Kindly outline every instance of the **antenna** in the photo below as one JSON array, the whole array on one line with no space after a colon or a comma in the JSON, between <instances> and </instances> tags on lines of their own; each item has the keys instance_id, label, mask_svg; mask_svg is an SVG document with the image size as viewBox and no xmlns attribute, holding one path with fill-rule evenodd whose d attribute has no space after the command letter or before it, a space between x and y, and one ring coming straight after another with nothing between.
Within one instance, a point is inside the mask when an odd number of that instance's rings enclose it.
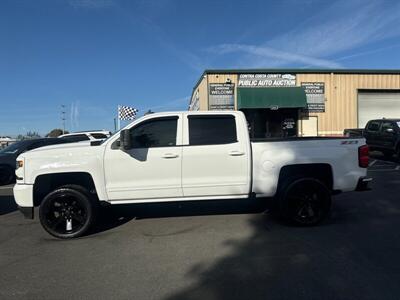
<instances>
[{"instance_id":1,"label":"antenna","mask_svg":"<svg viewBox=\"0 0 400 300\"><path fill-rule=\"evenodd\" d=\"M65 133L65 120L66 120L65 116L66 112L65 110L65 106L63 103L61 106L61 118L62 122L63 134Z\"/></svg>"}]
</instances>

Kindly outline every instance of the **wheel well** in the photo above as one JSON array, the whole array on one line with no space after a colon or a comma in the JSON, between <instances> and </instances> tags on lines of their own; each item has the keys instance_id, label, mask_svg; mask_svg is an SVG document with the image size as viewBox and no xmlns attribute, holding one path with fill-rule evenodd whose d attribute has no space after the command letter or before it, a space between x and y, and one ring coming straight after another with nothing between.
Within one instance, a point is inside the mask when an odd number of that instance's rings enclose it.
<instances>
[{"instance_id":1,"label":"wheel well","mask_svg":"<svg viewBox=\"0 0 400 300\"><path fill-rule=\"evenodd\" d=\"M82 186L88 189L90 193L96 194L95 186L92 177L89 173L81 172L73 172L71 173L65 173L47 174L38 176L35 181L33 189L33 196L34 206L38 206L46 195L57 188L66 185L74 184Z\"/></svg>"},{"instance_id":2,"label":"wheel well","mask_svg":"<svg viewBox=\"0 0 400 300\"><path fill-rule=\"evenodd\" d=\"M329 190L333 191L333 174L331 166L328 164L298 164L296 165L290 165L282 167L280 171L278 185L278 190L287 178L300 177L309 177L314 178L319 180L325 184Z\"/></svg>"}]
</instances>

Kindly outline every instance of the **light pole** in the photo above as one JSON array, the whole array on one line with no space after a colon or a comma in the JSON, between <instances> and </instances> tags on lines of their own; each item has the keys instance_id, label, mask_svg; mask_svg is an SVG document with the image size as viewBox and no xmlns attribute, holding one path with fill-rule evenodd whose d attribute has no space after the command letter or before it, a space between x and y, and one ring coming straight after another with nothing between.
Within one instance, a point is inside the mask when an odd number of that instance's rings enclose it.
<instances>
[{"instance_id":1,"label":"light pole","mask_svg":"<svg viewBox=\"0 0 400 300\"><path fill-rule=\"evenodd\" d=\"M65 133L65 119L66 121L65 114L66 114L65 110L65 106L63 103L61 106L61 118L62 122L63 134Z\"/></svg>"}]
</instances>

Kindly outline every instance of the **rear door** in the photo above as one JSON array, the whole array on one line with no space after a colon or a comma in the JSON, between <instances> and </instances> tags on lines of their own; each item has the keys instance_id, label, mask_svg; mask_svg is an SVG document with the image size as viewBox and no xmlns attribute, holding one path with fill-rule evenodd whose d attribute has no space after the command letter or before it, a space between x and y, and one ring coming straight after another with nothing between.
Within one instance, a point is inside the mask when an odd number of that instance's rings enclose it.
<instances>
[{"instance_id":1,"label":"rear door","mask_svg":"<svg viewBox=\"0 0 400 300\"><path fill-rule=\"evenodd\" d=\"M248 142L236 128L246 127L245 123L241 124L241 119L232 114L189 114L184 118L185 126L182 167L182 181L183 193L185 197L208 196L220 196L247 195L250 191L250 153Z\"/></svg>"},{"instance_id":2,"label":"rear door","mask_svg":"<svg viewBox=\"0 0 400 300\"><path fill-rule=\"evenodd\" d=\"M366 141L369 146L379 146L380 144L380 132L381 122L378 120L372 120L374 121L369 121L365 129L365 133L364 135L366 139Z\"/></svg>"},{"instance_id":3,"label":"rear door","mask_svg":"<svg viewBox=\"0 0 400 300\"><path fill-rule=\"evenodd\" d=\"M395 149L396 142L397 140L398 128L397 126L394 122L390 121L383 121L381 127L381 135L380 133L381 139L381 146L387 149Z\"/></svg>"}]
</instances>

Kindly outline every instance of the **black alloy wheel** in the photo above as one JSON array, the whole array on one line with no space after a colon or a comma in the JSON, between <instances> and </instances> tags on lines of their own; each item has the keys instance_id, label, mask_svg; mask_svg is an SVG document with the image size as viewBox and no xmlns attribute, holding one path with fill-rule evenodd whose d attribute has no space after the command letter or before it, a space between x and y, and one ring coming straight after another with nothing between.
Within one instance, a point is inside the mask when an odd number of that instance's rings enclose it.
<instances>
[{"instance_id":1,"label":"black alloy wheel","mask_svg":"<svg viewBox=\"0 0 400 300\"><path fill-rule=\"evenodd\" d=\"M14 170L11 168L7 166L0 166L0 185L4 185L11 184L14 180L15 179Z\"/></svg>"},{"instance_id":2,"label":"black alloy wheel","mask_svg":"<svg viewBox=\"0 0 400 300\"><path fill-rule=\"evenodd\" d=\"M324 220L329 213L331 205L331 194L328 188L319 180L311 178L304 178L295 180L288 184L283 194L283 198L281 199L282 209L282 215L290 222L296 225L303 226L310 226L319 224L323 220Z\"/></svg>"},{"instance_id":3,"label":"black alloy wheel","mask_svg":"<svg viewBox=\"0 0 400 300\"><path fill-rule=\"evenodd\" d=\"M44 199L40 206L39 215L41 224L48 233L58 238L66 239L78 237L84 235L94 221L96 210L96 206L89 192L81 186L69 185L58 188L47 195Z\"/></svg>"}]
</instances>

